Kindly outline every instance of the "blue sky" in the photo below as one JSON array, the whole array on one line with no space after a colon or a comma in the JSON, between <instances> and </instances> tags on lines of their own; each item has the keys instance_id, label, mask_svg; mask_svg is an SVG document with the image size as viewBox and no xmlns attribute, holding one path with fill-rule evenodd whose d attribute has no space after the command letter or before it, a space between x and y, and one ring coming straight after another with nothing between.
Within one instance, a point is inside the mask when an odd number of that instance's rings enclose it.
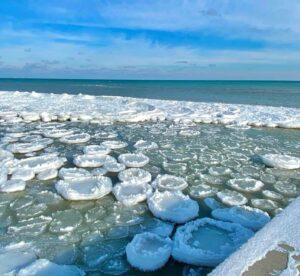
<instances>
[{"instance_id":1,"label":"blue sky","mask_svg":"<svg viewBox=\"0 0 300 276\"><path fill-rule=\"evenodd\" d=\"M300 1L264 0L223 0L199 1L179 0L149 1L139 0L135 1L68 0L0 0L0 77L89 78L132 79L284 79L300 80Z\"/></svg>"}]
</instances>

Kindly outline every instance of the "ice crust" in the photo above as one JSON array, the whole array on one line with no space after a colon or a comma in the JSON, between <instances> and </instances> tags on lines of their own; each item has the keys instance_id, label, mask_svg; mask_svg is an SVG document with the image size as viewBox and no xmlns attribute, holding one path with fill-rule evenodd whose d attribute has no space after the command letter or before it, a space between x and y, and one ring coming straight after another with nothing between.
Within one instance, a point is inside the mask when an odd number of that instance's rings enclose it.
<instances>
[{"instance_id":1,"label":"ice crust","mask_svg":"<svg viewBox=\"0 0 300 276\"><path fill-rule=\"evenodd\" d=\"M163 237L153 233L147 232L143 232L145 233L135 235L133 239L126 247L126 253L128 262L133 266L143 271L153 271L158 269L165 265L169 258L171 254L172 248L172 243L171 239L167 237Z\"/></svg>"},{"instance_id":2,"label":"ice crust","mask_svg":"<svg viewBox=\"0 0 300 276\"><path fill-rule=\"evenodd\" d=\"M161 219L177 223L184 223L198 216L199 208L198 203L182 193L181 191L166 191L162 192L156 191L153 195L147 199L148 206L153 215Z\"/></svg>"},{"instance_id":3,"label":"ice crust","mask_svg":"<svg viewBox=\"0 0 300 276\"><path fill-rule=\"evenodd\" d=\"M101 119L109 122L136 122L164 120L178 121L183 120L189 120L198 123L210 123L232 125L243 125L272 127L295 128L299 128L300 116L299 109L295 108L261 106L234 104L190 102L181 102L161 100L129 98L125 97L95 96L89 97L86 95L70 95L64 94L58 95L32 92L2 91L0 94L1 99L0 108L0 118L5 120L20 119L28 122L33 121L46 119L46 121L56 120L62 118L85 122L88 121ZM63 141L78 141L83 139L74 137ZM83 105L86 111L78 116L78 110L82 109ZM43 112L47 110L48 115Z\"/></svg>"},{"instance_id":4,"label":"ice crust","mask_svg":"<svg viewBox=\"0 0 300 276\"><path fill-rule=\"evenodd\" d=\"M112 183L109 177L102 176L94 177L80 179L66 180L61 180L56 183L55 187L58 193L68 200L87 200L98 199L102 197L111 192L112 188Z\"/></svg>"},{"instance_id":5,"label":"ice crust","mask_svg":"<svg viewBox=\"0 0 300 276\"><path fill-rule=\"evenodd\" d=\"M172 255L175 260L189 264L207 266L215 266L222 262L227 257L245 242L253 235L252 231L238 224L234 223L224 222L208 218L202 218L204 219L199 219L189 222L182 226L178 227L173 239L174 241ZM205 237L205 245L204 241L200 242L197 238L197 231L201 235ZM204 246L210 244L209 248Z\"/></svg>"},{"instance_id":6,"label":"ice crust","mask_svg":"<svg viewBox=\"0 0 300 276\"><path fill-rule=\"evenodd\" d=\"M212 211L212 215L215 219L232 222L237 223L243 226L251 229L255 231L261 229L264 225L270 221L270 217L269 217L268 213L267 213L256 208L252 208L247 206L237 206L239 207L224 208L220 209L216 209Z\"/></svg>"},{"instance_id":7,"label":"ice crust","mask_svg":"<svg viewBox=\"0 0 300 276\"><path fill-rule=\"evenodd\" d=\"M262 161L265 165L281 169L296 169L300 168L300 158L291 156L290 155L272 154L266 154L261 156Z\"/></svg>"}]
</instances>

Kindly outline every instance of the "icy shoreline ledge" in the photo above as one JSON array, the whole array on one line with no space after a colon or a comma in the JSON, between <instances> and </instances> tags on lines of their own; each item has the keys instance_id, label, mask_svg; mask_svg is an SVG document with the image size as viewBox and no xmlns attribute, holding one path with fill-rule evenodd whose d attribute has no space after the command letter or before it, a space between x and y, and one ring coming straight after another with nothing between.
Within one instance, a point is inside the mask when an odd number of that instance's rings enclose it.
<instances>
[{"instance_id":1,"label":"icy shoreline ledge","mask_svg":"<svg viewBox=\"0 0 300 276\"><path fill-rule=\"evenodd\" d=\"M277 107L253 105L213 103L195 102L173 101L110 96L102 96L59 94L51 94L31 92L5 91L0 91L0 120L15 122L23 121L28 122L41 120L45 122L56 121L79 121L95 123L133 122L154 121L161 121L166 120L178 122L185 122L208 123L239 126L272 127L293 128L300 129L300 109L295 108Z\"/></svg>"},{"instance_id":2,"label":"icy shoreline ledge","mask_svg":"<svg viewBox=\"0 0 300 276\"><path fill-rule=\"evenodd\" d=\"M211 276L215 276L230 275L235 276L242 275L254 264L266 256L267 253L278 248L281 243L283 243L293 247L298 251L300 250L300 227L299 229L300 214L299 210L300 206L300 197L298 197L279 214L268 223L250 239L240 249L235 252L209 274ZM290 274L283 274L286 275L294 275L293 271L289 271L291 268L289 263L285 272Z\"/></svg>"}]
</instances>

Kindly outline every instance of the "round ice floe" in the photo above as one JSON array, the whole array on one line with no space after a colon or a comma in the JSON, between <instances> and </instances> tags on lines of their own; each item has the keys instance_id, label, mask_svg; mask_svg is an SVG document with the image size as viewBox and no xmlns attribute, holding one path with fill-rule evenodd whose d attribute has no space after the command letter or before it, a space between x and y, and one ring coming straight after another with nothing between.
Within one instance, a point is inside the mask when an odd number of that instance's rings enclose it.
<instances>
[{"instance_id":1,"label":"round ice floe","mask_svg":"<svg viewBox=\"0 0 300 276\"><path fill-rule=\"evenodd\" d=\"M111 149L103 145L88 145L83 148L83 152L86 154L91 155L106 155L110 153L111 151Z\"/></svg>"},{"instance_id":2,"label":"round ice floe","mask_svg":"<svg viewBox=\"0 0 300 276\"><path fill-rule=\"evenodd\" d=\"M24 120L29 122L33 121L37 121L40 120L40 117L38 113L32 112L23 112L22 111L21 116Z\"/></svg>"},{"instance_id":3,"label":"round ice floe","mask_svg":"<svg viewBox=\"0 0 300 276\"><path fill-rule=\"evenodd\" d=\"M275 200L279 200L283 199L283 196L280 194L274 191L268 190L263 190L262 193L265 197Z\"/></svg>"},{"instance_id":4,"label":"round ice floe","mask_svg":"<svg viewBox=\"0 0 300 276\"><path fill-rule=\"evenodd\" d=\"M158 145L154 142L142 140L138 140L140 141L137 141L134 145L135 148L139 150L146 150L157 149L158 147Z\"/></svg>"},{"instance_id":5,"label":"round ice floe","mask_svg":"<svg viewBox=\"0 0 300 276\"><path fill-rule=\"evenodd\" d=\"M65 136L60 139L60 142L68 144L87 143L90 139L90 135L86 133L81 133L79 134L73 134Z\"/></svg>"},{"instance_id":6,"label":"round ice floe","mask_svg":"<svg viewBox=\"0 0 300 276\"><path fill-rule=\"evenodd\" d=\"M30 169L17 168L17 169L13 171L11 179L17 180L21 180L26 181L33 179L35 176L34 170Z\"/></svg>"},{"instance_id":7,"label":"round ice floe","mask_svg":"<svg viewBox=\"0 0 300 276\"><path fill-rule=\"evenodd\" d=\"M222 208L226 207L221 203L216 200L216 199L209 197L210 198L205 198L204 201L205 205L210 209L213 210Z\"/></svg>"},{"instance_id":8,"label":"round ice floe","mask_svg":"<svg viewBox=\"0 0 300 276\"><path fill-rule=\"evenodd\" d=\"M122 163L128 167L142 167L146 165L149 161L149 158L143 154L141 153L136 154L126 153L127 154L123 154L119 155L118 160L121 164Z\"/></svg>"},{"instance_id":9,"label":"round ice floe","mask_svg":"<svg viewBox=\"0 0 300 276\"><path fill-rule=\"evenodd\" d=\"M144 233L135 235L133 239L126 247L126 253L128 262L134 267L140 270L145 271L153 271L158 269L164 266L168 260L171 254L172 248L172 241L167 237L162 237L153 233L146 232Z\"/></svg>"},{"instance_id":10,"label":"round ice floe","mask_svg":"<svg viewBox=\"0 0 300 276\"><path fill-rule=\"evenodd\" d=\"M290 155L272 154L266 154L261 156L261 159L264 164L268 166L283 169L296 169L300 168L300 158L291 156Z\"/></svg>"},{"instance_id":11,"label":"round ice floe","mask_svg":"<svg viewBox=\"0 0 300 276\"><path fill-rule=\"evenodd\" d=\"M214 218L225 221L234 222L240 224L245 227L249 228L255 231L256 231L263 227L266 223L270 221L270 217L269 217L268 213L262 211L258 209L249 207L247 206L239 206L237 207L225 208L213 210L211 214Z\"/></svg>"},{"instance_id":12,"label":"round ice floe","mask_svg":"<svg viewBox=\"0 0 300 276\"><path fill-rule=\"evenodd\" d=\"M145 200L146 200L147 197L151 195L152 191L152 188L148 183L122 182L117 184L113 187L113 192L118 201L127 206L134 205Z\"/></svg>"},{"instance_id":13,"label":"round ice floe","mask_svg":"<svg viewBox=\"0 0 300 276\"><path fill-rule=\"evenodd\" d=\"M162 192L156 191L153 195L147 199L148 206L150 210L156 217L169 221L177 223L183 223L192 219L198 216L199 208L198 203L182 193L181 191L166 191Z\"/></svg>"},{"instance_id":14,"label":"round ice floe","mask_svg":"<svg viewBox=\"0 0 300 276\"><path fill-rule=\"evenodd\" d=\"M247 203L248 202L247 198L240 193L226 189L217 193L217 197L225 204L233 206L236 205L243 205Z\"/></svg>"},{"instance_id":15,"label":"round ice floe","mask_svg":"<svg viewBox=\"0 0 300 276\"><path fill-rule=\"evenodd\" d=\"M105 168L101 167L102 168L97 168L92 170L91 173L92 175L97 177L98 176L104 175L108 172Z\"/></svg>"},{"instance_id":16,"label":"round ice floe","mask_svg":"<svg viewBox=\"0 0 300 276\"><path fill-rule=\"evenodd\" d=\"M46 154L48 155L44 155L18 160L15 165L14 168L15 169L21 168L26 169L30 169L34 171L34 173L39 173L47 169L57 169L61 167L66 161L66 159L50 154Z\"/></svg>"},{"instance_id":17,"label":"round ice floe","mask_svg":"<svg viewBox=\"0 0 300 276\"><path fill-rule=\"evenodd\" d=\"M7 181L0 183L0 192L8 193L12 192L16 192L25 190L26 185L25 181L21 180L7 180Z\"/></svg>"},{"instance_id":18,"label":"round ice floe","mask_svg":"<svg viewBox=\"0 0 300 276\"><path fill-rule=\"evenodd\" d=\"M269 199L259 199L255 198L257 199L251 199L251 203L253 207L266 211L269 211L278 208L278 204L274 201Z\"/></svg>"},{"instance_id":19,"label":"round ice floe","mask_svg":"<svg viewBox=\"0 0 300 276\"><path fill-rule=\"evenodd\" d=\"M74 131L70 129L54 128L56 129L52 129L46 130L43 134L44 136L50 138L60 138L66 136L72 135Z\"/></svg>"},{"instance_id":20,"label":"round ice floe","mask_svg":"<svg viewBox=\"0 0 300 276\"><path fill-rule=\"evenodd\" d=\"M55 185L55 187L58 193L68 200L88 200L97 199L102 197L111 192L112 188L112 183L109 177L102 176L86 178L83 179L63 180L58 181Z\"/></svg>"},{"instance_id":21,"label":"round ice floe","mask_svg":"<svg viewBox=\"0 0 300 276\"><path fill-rule=\"evenodd\" d=\"M210 167L209 170L209 174L214 176L227 175L231 174L231 172L232 172L230 168L223 167L219 166L220 167L214 166L216 167Z\"/></svg>"},{"instance_id":22,"label":"round ice floe","mask_svg":"<svg viewBox=\"0 0 300 276\"><path fill-rule=\"evenodd\" d=\"M76 166L81 167L101 167L105 163L107 156L105 155L96 155L82 154L84 155L79 155L74 158L73 162Z\"/></svg>"},{"instance_id":23,"label":"round ice floe","mask_svg":"<svg viewBox=\"0 0 300 276\"><path fill-rule=\"evenodd\" d=\"M110 141L106 141L102 142L102 145L111 149L119 149L127 147L128 144L125 142L116 140L112 140Z\"/></svg>"},{"instance_id":24,"label":"round ice floe","mask_svg":"<svg viewBox=\"0 0 300 276\"><path fill-rule=\"evenodd\" d=\"M294 196L298 194L298 190L296 185L292 183L280 181L277 181L274 185L275 190L284 195L290 196Z\"/></svg>"},{"instance_id":25,"label":"round ice floe","mask_svg":"<svg viewBox=\"0 0 300 276\"><path fill-rule=\"evenodd\" d=\"M261 190L261 189L264 185L263 182L260 181L252 178L247 177L245 178L240 178L230 179L227 183L227 185L236 190L246 192L255 192Z\"/></svg>"},{"instance_id":26,"label":"round ice floe","mask_svg":"<svg viewBox=\"0 0 300 276\"><path fill-rule=\"evenodd\" d=\"M9 145L7 149L14 153L21 153L21 154L34 152L39 151L47 147L47 144L38 142L34 142L30 143L17 143Z\"/></svg>"},{"instance_id":27,"label":"round ice floe","mask_svg":"<svg viewBox=\"0 0 300 276\"><path fill-rule=\"evenodd\" d=\"M47 180L51 179L56 178L58 174L58 170L56 169L49 169L44 171L43 171L38 174L37 177L38 180Z\"/></svg>"},{"instance_id":28,"label":"round ice floe","mask_svg":"<svg viewBox=\"0 0 300 276\"><path fill-rule=\"evenodd\" d=\"M172 255L175 260L189 264L200 266L216 266L224 260L244 243L253 235L252 231L236 223L223 222L208 218L203 218L192 221L180 227L178 227L174 236Z\"/></svg>"},{"instance_id":29,"label":"round ice floe","mask_svg":"<svg viewBox=\"0 0 300 276\"><path fill-rule=\"evenodd\" d=\"M172 175L166 174L164 175L160 175L152 182L152 186L155 188L158 188L164 190L184 190L188 185L188 183L181 177L174 176Z\"/></svg>"},{"instance_id":30,"label":"round ice floe","mask_svg":"<svg viewBox=\"0 0 300 276\"><path fill-rule=\"evenodd\" d=\"M26 267L20 270L17 275L20 276L27 276L42 275L46 276L46 275L67 276L81 276L85 275L84 271L81 270L75 266L69 265L59 265L49 261L50 260L44 259L38 259Z\"/></svg>"},{"instance_id":31,"label":"round ice floe","mask_svg":"<svg viewBox=\"0 0 300 276\"><path fill-rule=\"evenodd\" d=\"M205 184L200 184L193 186L189 187L189 194L191 197L198 198L203 198L207 197L212 196L218 192L218 189Z\"/></svg>"},{"instance_id":32,"label":"round ice floe","mask_svg":"<svg viewBox=\"0 0 300 276\"><path fill-rule=\"evenodd\" d=\"M122 171L125 170L126 166L123 164L116 162L105 162L104 164L104 168L109 172L117 173Z\"/></svg>"},{"instance_id":33,"label":"round ice floe","mask_svg":"<svg viewBox=\"0 0 300 276\"><path fill-rule=\"evenodd\" d=\"M76 179L81 178L87 178L91 177L91 176L90 172L85 169L79 168L61 168L59 172L59 176L61 179L68 180Z\"/></svg>"},{"instance_id":34,"label":"round ice floe","mask_svg":"<svg viewBox=\"0 0 300 276\"><path fill-rule=\"evenodd\" d=\"M129 169L128 169L121 171L118 175L119 180L123 182L131 182L146 183L151 181L151 174L148 172L142 169L138 168L131 168Z\"/></svg>"}]
</instances>

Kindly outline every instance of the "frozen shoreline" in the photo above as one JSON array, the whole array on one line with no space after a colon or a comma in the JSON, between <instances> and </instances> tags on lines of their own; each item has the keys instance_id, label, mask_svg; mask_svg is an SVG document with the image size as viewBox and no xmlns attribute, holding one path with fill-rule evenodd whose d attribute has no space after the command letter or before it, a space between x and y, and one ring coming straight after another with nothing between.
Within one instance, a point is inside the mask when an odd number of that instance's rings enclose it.
<instances>
[{"instance_id":1,"label":"frozen shoreline","mask_svg":"<svg viewBox=\"0 0 300 276\"><path fill-rule=\"evenodd\" d=\"M241 275L251 266L264 257L270 251L278 248L279 244L283 243L288 245L294 247L296 251L300 251L300 227L299 229L300 214L299 210L300 206L300 197L298 197L279 214L275 217L238 250L230 256L222 263L212 271L209 275L213 276L232 275L232 276Z\"/></svg>"},{"instance_id":2,"label":"frozen shoreline","mask_svg":"<svg viewBox=\"0 0 300 276\"><path fill-rule=\"evenodd\" d=\"M41 120L46 122L55 121L82 121L96 123L131 122L156 121L164 121L162 120L203 123L210 123L228 125L267 127L300 128L300 110L296 108L278 107L251 105L176 101L145 99L111 96L100 96L60 94L51 94L31 92L5 91L0 91L0 119L7 121L36 121Z\"/></svg>"}]
</instances>

